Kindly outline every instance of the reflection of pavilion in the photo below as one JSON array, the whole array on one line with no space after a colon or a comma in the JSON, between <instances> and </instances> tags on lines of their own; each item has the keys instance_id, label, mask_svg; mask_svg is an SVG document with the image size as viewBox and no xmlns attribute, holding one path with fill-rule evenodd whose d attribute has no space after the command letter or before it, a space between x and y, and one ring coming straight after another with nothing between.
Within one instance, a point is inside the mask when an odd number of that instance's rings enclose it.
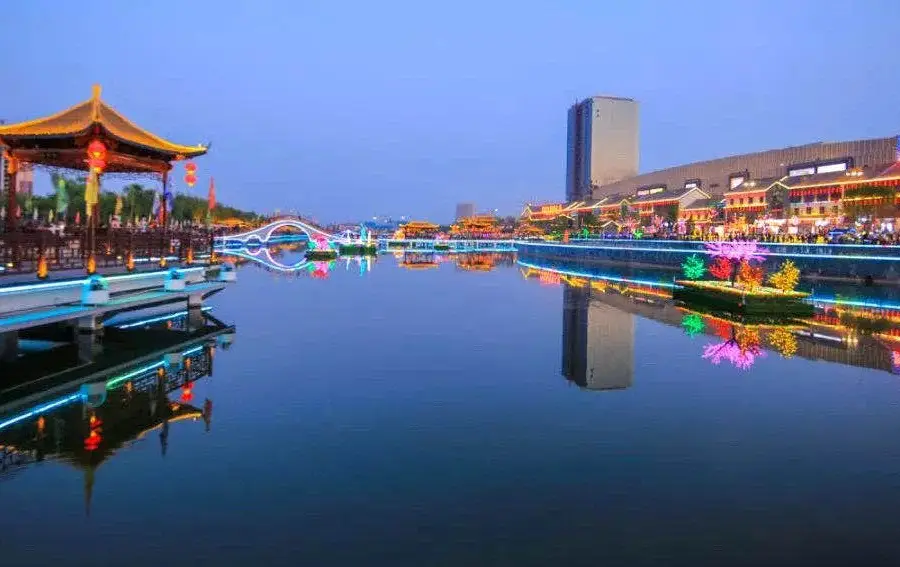
<instances>
[{"instance_id":1,"label":"reflection of pavilion","mask_svg":"<svg viewBox=\"0 0 900 567\"><path fill-rule=\"evenodd\" d=\"M181 420L202 421L207 431L211 428L213 402L210 398L194 400L194 382L213 374L213 365L217 344L228 349L235 329L207 315L207 325L200 329L179 330L170 317L150 317L148 325L141 328L124 325L122 331L111 328L112 334L133 335L133 342L143 344L145 349L103 355L94 362L61 374L59 380L47 379L41 383L42 391L22 391L16 399L16 390L7 391L7 401L0 406L0 458L0 481L11 473L21 472L29 463L50 460L66 463L83 472L86 505L88 510L97 470L115 454L151 433L159 439L161 454L165 455L169 442L169 425ZM115 344L122 346L127 341L121 340Z\"/></svg>"},{"instance_id":2,"label":"reflection of pavilion","mask_svg":"<svg viewBox=\"0 0 900 567\"><path fill-rule=\"evenodd\" d=\"M634 370L634 316L630 313L623 311L592 298L590 287L565 286L564 291L563 320L562 373L567 379L584 388L594 390L605 390L624 389L632 386Z\"/></svg>"}]
</instances>

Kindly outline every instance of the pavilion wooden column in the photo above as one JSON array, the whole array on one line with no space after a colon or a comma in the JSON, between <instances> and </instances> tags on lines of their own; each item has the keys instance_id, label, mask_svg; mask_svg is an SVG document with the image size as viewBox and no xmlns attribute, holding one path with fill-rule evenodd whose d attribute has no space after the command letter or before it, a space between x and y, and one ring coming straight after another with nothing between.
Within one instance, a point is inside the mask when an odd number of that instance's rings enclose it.
<instances>
[{"instance_id":1,"label":"pavilion wooden column","mask_svg":"<svg viewBox=\"0 0 900 567\"><path fill-rule=\"evenodd\" d=\"M18 162L14 154L10 153L7 159L7 172L10 177L10 183L7 189L7 197L8 195L6 210L7 210L5 227L7 232L13 232L17 227L17 201L16 197L17 191Z\"/></svg>"},{"instance_id":2,"label":"pavilion wooden column","mask_svg":"<svg viewBox=\"0 0 900 567\"><path fill-rule=\"evenodd\" d=\"M167 209L168 187L168 171L164 171L162 175L162 188L163 186L162 199L160 204L161 210L161 224L164 229L167 225L168 215Z\"/></svg>"}]
</instances>

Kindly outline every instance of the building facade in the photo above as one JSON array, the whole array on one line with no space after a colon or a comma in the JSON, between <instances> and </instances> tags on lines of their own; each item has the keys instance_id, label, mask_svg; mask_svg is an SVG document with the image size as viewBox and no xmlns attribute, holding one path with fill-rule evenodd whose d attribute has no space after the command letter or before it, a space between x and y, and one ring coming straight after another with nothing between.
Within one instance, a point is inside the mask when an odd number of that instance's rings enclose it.
<instances>
[{"instance_id":1,"label":"building facade","mask_svg":"<svg viewBox=\"0 0 900 567\"><path fill-rule=\"evenodd\" d=\"M900 135L886 138L840 142L822 142L717 159L684 165L635 176L612 183L601 184L593 190L593 198L599 199L606 195L621 194L632 195L647 189L679 190L698 187L716 198L735 189L745 181L751 179L793 177L829 173L838 173L857 168L877 168L896 161L900 155Z\"/></svg>"},{"instance_id":2,"label":"building facade","mask_svg":"<svg viewBox=\"0 0 900 567\"><path fill-rule=\"evenodd\" d=\"M568 110L567 147L566 199L569 202L590 199L594 187L608 185L637 175L639 164L639 120L638 103L632 99L617 97L595 96L575 104Z\"/></svg>"},{"instance_id":3,"label":"building facade","mask_svg":"<svg viewBox=\"0 0 900 567\"><path fill-rule=\"evenodd\" d=\"M458 203L456 206L455 220L459 220L463 218L472 217L476 215L476 205L473 203Z\"/></svg>"}]
</instances>

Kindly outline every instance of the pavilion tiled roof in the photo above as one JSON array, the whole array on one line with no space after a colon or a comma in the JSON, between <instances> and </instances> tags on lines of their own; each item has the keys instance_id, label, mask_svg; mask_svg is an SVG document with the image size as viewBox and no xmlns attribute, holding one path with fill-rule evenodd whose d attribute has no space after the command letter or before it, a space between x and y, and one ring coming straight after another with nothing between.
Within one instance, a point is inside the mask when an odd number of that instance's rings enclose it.
<instances>
[{"instance_id":1,"label":"pavilion tiled roof","mask_svg":"<svg viewBox=\"0 0 900 567\"><path fill-rule=\"evenodd\" d=\"M0 143L6 139L29 138L53 138L86 134L95 126L101 127L113 137L121 141L174 156L195 157L206 153L207 147L202 145L190 146L173 143L158 136L136 125L100 99L100 87L95 85L90 99L53 115L16 124L0 125Z\"/></svg>"}]
</instances>

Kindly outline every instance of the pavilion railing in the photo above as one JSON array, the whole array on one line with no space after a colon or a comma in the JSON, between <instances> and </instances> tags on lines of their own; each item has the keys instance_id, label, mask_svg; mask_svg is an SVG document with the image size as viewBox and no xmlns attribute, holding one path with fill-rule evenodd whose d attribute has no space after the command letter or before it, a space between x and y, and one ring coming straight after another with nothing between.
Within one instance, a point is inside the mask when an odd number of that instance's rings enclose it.
<instances>
[{"instance_id":1,"label":"pavilion railing","mask_svg":"<svg viewBox=\"0 0 900 567\"><path fill-rule=\"evenodd\" d=\"M199 256L211 253L212 236L210 232L199 230L161 230L139 231L127 229L98 229L93 235L93 254L97 269L125 266L132 256L137 267L149 264L158 264L163 257L174 263L183 263L187 261L190 250L195 262ZM37 272L40 258L45 257L49 271L86 269L91 252L90 236L87 230L64 234L55 234L49 231L3 233L0 237L0 275Z\"/></svg>"}]
</instances>

